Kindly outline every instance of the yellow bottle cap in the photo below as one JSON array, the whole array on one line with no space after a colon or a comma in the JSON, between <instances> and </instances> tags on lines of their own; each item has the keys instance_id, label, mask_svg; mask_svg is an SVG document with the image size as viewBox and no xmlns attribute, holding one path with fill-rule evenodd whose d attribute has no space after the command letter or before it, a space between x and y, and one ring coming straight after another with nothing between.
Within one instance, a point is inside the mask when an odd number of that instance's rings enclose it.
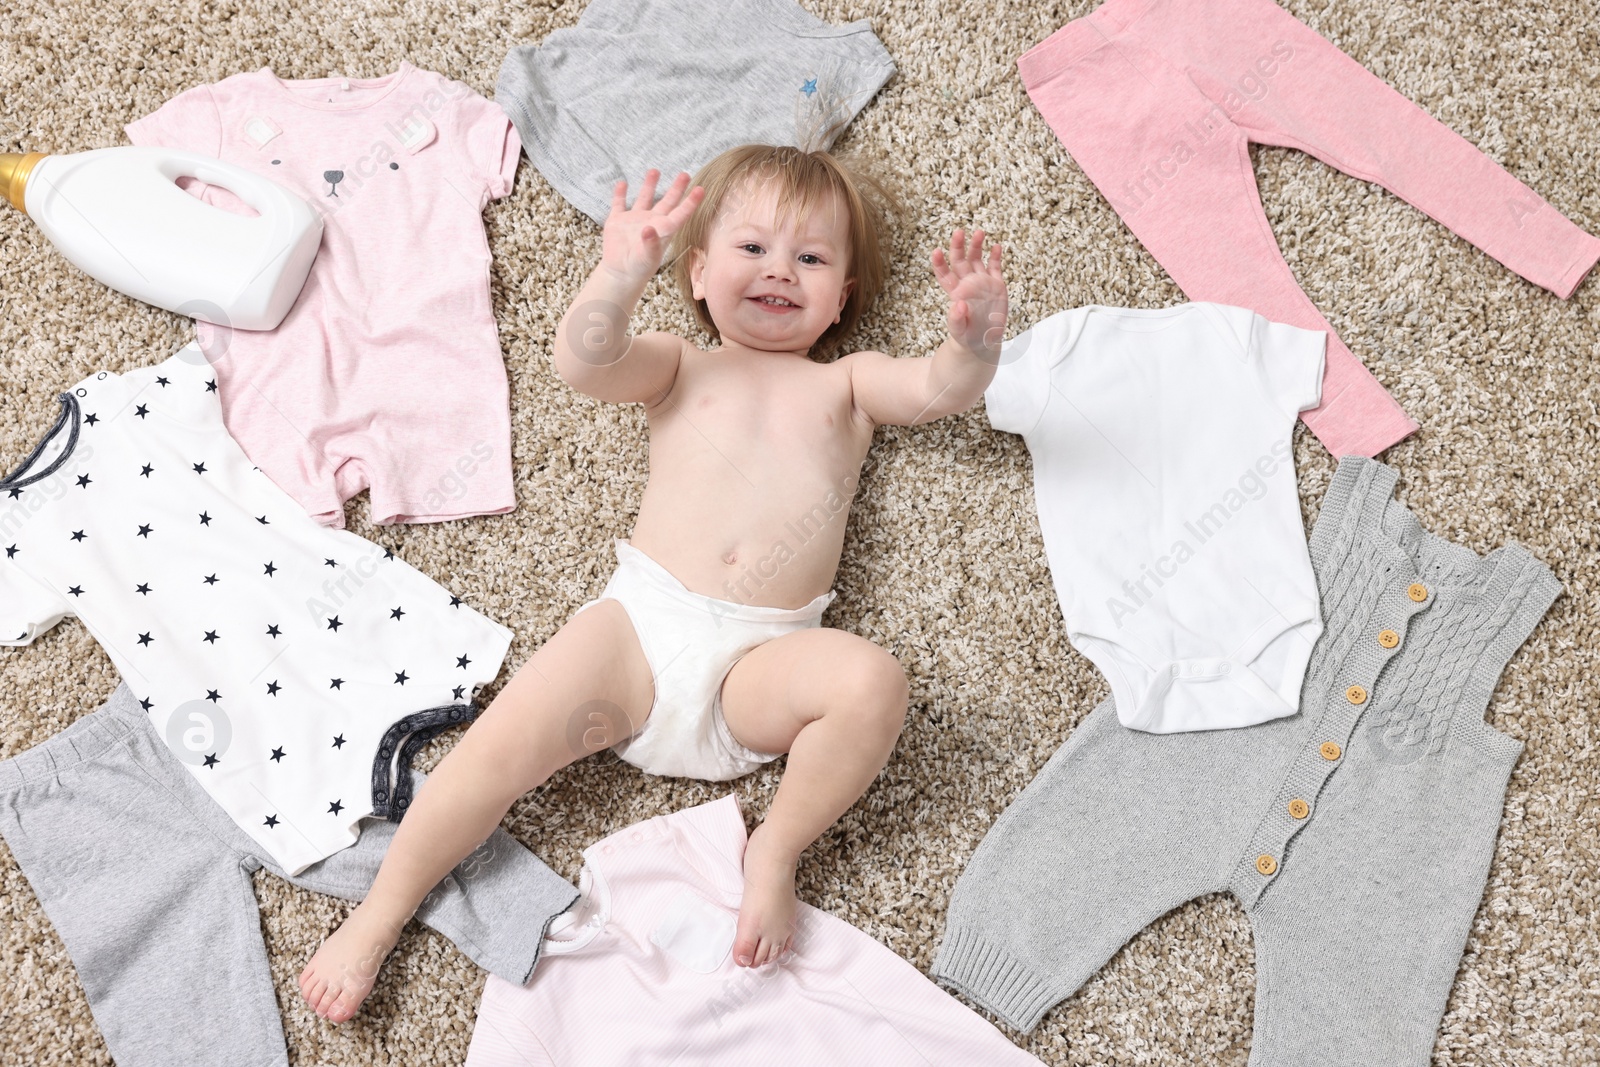
<instances>
[{"instance_id":1,"label":"yellow bottle cap","mask_svg":"<svg viewBox=\"0 0 1600 1067\"><path fill-rule=\"evenodd\" d=\"M0 153L0 190L15 208L26 213L24 195L27 182L32 170L47 155L37 152L24 154L10 153Z\"/></svg>"}]
</instances>

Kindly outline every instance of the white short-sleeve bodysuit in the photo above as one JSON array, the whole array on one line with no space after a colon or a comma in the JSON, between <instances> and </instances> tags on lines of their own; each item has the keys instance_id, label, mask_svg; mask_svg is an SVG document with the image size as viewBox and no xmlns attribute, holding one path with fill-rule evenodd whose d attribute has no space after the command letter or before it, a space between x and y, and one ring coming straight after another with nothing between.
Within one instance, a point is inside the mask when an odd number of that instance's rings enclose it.
<instances>
[{"instance_id":1,"label":"white short-sleeve bodysuit","mask_svg":"<svg viewBox=\"0 0 1600 1067\"><path fill-rule=\"evenodd\" d=\"M1290 436L1299 411L1318 404L1326 334L1274 323L1244 308L1193 303L1154 311L1088 306L1058 313L1003 346L1000 367L985 397L992 426L1023 435L1034 462L1036 500L1050 567L1070 639L1107 677L1123 725L1156 733L1242 727L1295 713L1310 651L1323 625L1298 502Z\"/></svg>"}]
</instances>

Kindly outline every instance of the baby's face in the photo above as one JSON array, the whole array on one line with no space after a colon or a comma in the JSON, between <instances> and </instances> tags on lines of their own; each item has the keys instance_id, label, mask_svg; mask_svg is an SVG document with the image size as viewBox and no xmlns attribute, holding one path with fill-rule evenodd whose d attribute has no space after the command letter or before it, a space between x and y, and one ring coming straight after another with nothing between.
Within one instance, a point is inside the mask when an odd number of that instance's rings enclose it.
<instances>
[{"instance_id":1,"label":"baby's face","mask_svg":"<svg viewBox=\"0 0 1600 1067\"><path fill-rule=\"evenodd\" d=\"M850 292L848 218L841 204L815 204L802 227L792 217L777 217L775 189L753 185L747 190L729 192L708 234L706 250L694 250L690 276L695 298L704 299L723 340L763 351L807 351L839 316Z\"/></svg>"}]
</instances>

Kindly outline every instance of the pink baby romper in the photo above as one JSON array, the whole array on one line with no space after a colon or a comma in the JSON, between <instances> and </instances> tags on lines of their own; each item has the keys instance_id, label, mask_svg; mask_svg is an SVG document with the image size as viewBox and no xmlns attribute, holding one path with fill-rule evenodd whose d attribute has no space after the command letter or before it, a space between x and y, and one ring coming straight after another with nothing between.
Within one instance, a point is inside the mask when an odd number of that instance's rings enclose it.
<instances>
[{"instance_id":1,"label":"pink baby romper","mask_svg":"<svg viewBox=\"0 0 1600 1067\"><path fill-rule=\"evenodd\" d=\"M266 68L188 90L126 128L133 143L197 151L262 174L298 193L323 214L322 245L300 296L284 321L272 331L241 331L200 323L196 333L218 381L225 425L253 461L321 523L343 526L343 501L369 488L374 523L425 522L510 511L514 505L510 453L509 391L489 290L490 255L481 214L488 201L510 193L520 145L506 115L465 85L403 62L397 72L380 78L285 81ZM207 201L247 211L224 189L196 188Z\"/></svg>"}]
</instances>

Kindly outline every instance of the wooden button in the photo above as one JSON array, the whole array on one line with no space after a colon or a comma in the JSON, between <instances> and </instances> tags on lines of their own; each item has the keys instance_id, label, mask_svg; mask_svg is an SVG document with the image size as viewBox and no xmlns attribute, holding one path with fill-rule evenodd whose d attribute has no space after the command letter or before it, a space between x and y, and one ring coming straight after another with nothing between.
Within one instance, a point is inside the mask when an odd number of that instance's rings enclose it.
<instances>
[{"instance_id":1,"label":"wooden button","mask_svg":"<svg viewBox=\"0 0 1600 1067\"><path fill-rule=\"evenodd\" d=\"M1302 799L1296 798L1291 800L1288 806L1288 810L1292 817L1298 820L1305 819L1309 814L1309 805Z\"/></svg>"},{"instance_id":2,"label":"wooden button","mask_svg":"<svg viewBox=\"0 0 1600 1067\"><path fill-rule=\"evenodd\" d=\"M1324 759L1330 762L1338 760L1342 754L1342 749L1340 745L1332 741L1326 741L1320 747L1319 752Z\"/></svg>"},{"instance_id":3,"label":"wooden button","mask_svg":"<svg viewBox=\"0 0 1600 1067\"><path fill-rule=\"evenodd\" d=\"M1256 861L1256 868L1261 875L1266 876L1270 876L1275 873L1278 865L1276 860L1272 856L1265 854L1261 854Z\"/></svg>"},{"instance_id":4,"label":"wooden button","mask_svg":"<svg viewBox=\"0 0 1600 1067\"><path fill-rule=\"evenodd\" d=\"M1420 583L1412 583L1407 590L1407 594L1412 601L1420 603L1426 600L1429 596L1429 592L1426 586Z\"/></svg>"},{"instance_id":5,"label":"wooden button","mask_svg":"<svg viewBox=\"0 0 1600 1067\"><path fill-rule=\"evenodd\" d=\"M1355 705L1360 705L1365 703L1368 695L1366 690L1361 685L1352 685L1346 689L1346 697L1349 702Z\"/></svg>"},{"instance_id":6,"label":"wooden button","mask_svg":"<svg viewBox=\"0 0 1600 1067\"><path fill-rule=\"evenodd\" d=\"M1378 641L1381 646L1386 649L1394 649L1400 642L1400 637L1398 633L1391 629L1385 629L1378 634Z\"/></svg>"}]
</instances>

